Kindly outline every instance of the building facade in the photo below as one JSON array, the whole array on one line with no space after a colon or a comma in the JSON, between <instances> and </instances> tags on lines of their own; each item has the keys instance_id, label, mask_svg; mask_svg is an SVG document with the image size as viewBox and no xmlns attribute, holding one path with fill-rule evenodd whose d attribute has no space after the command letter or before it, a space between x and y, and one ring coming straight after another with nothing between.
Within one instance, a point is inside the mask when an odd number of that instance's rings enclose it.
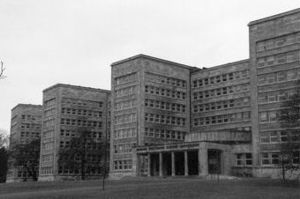
<instances>
[{"instance_id":1,"label":"building facade","mask_svg":"<svg viewBox=\"0 0 300 199\"><path fill-rule=\"evenodd\" d=\"M209 68L197 68L145 55L139 55L111 64L112 76L112 108L110 172L110 177L121 177L126 175L157 176L193 175L223 174L232 175L267 176L279 176L278 167L280 144L287 141L287 133L280 127L279 116L282 103L295 93L296 83L300 78L300 8L249 23L250 52L249 59ZM295 156L295 163L299 163L300 155L299 151ZM300 143L300 138L297 134L295 141Z\"/></svg>"},{"instance_id":2,"label":"building facade","mask_svg":"<svg viewBox=\"0 0 300 199\"><path fill-rule=\"evenodd\" d=\"M63 84L57 84L48 88L43 91L43 112L41 142L40 164L39 173L39 181L47 181L80 178L80 168L75 166L73 167L66 167L58 162L60 150L70 147L71 139L79 136L80 129L86 129L90 134L89 136L96 142L100 142L104 143L109 138L110 114L110 91L106 90ZM104 173L99 167L86 172L86 178L98 178ZM98 158L104 164L103 156L97 156L90 154L89 159L89 160L99 162Z\"/></svg>"},{"instance_id":3,"label":"building facade","mask_svg":"<svg viewBox=\"0 0 300 199\"><path fill-rule=\"evenodd\" d=\"M19 104L11 110L11 119L10 140L9 151L13 151L16 146L22 144L27 144L36 139L40 138L42 122L42 105L23 104ZM15 160L9 157L9 168L7 176L7 182L17 182L25 180L25 179L30 181L31 177L22 166L16 168L13 164Z\"/></svg>"}]
</instances>

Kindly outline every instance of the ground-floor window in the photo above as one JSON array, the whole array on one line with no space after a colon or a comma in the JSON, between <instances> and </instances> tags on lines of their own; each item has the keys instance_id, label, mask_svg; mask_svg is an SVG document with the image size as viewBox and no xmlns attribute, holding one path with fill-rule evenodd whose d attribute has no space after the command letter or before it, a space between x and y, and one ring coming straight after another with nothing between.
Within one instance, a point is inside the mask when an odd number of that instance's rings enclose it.
<instances>
[{"instance_id":1,"label":"ground-floor window","mask_svg":"<svg viewBox=\"0 0 300 199\"><path fill-rule=\"evenodd\" d=\"M128 159L124 160L118 160L114 161L114 170L127 170L132 169L132 161L131 159Z\"/></svg>"},{"instance_id":2,"label":"ground-floor window","mask_svg":"<svg viewBox=\"0 0 300 199\"><path fill-rule=\"evenodd\" d=\"M239 166L248 166L252 165L252 154L250 153L237 153L236 156L236 165Z\"/></svg>"}]
</instances>

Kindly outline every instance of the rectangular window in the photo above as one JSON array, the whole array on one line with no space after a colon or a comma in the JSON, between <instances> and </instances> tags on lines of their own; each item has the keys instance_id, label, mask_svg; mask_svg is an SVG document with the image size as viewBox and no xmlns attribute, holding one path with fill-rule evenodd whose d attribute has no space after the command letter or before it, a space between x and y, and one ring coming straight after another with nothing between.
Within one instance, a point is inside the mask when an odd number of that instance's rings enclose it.
<instances>
[{"instance_id":1,"label":"rectangular window","mask_svg":"<svg viewBox=\"0 0 300 199\"><path fill-rule=\"evenodd\" d=\"M268 122L268 117L267 112L261 112L260 115L260 122Z\"/></svg>"}]
</instances>

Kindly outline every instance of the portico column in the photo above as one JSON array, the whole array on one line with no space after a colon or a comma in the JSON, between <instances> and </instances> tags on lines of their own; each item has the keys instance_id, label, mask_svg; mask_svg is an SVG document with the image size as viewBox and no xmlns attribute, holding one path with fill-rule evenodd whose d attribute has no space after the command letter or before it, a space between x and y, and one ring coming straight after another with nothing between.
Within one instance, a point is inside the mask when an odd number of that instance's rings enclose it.
<instances>
[{"instance_id":1,"label":"portico column","mask_svg":"<svg viewBox=\"0 0 300 199\"><path fill-rule=\"evenodd\" d=\"M208 175L208 159L207 148L200 148L199 152L200 154L200 171L201 175Z\"/></svg>"},{"instance_id":2,"label":"portico column","mask_svg":"<svg viewBox=\"0 0 300 199\"><path fill-rule=\"evenodd\" d=\"M151 174L151 157L150 153L147 154L148 158L148 166L147 164L148 168L148 175L150 178Z\"/></svg>"},{"instance_id":3,"label":"portico column","mask_svg":"<svg viewBox=\"0 0 300 199\"><path fill-rule=\"evenodd\" d=\"M171 170L172 174L170 175L175 176L175 156L174 152L171 152Z\"/></svg>"},{"instance_id":4,"label":"portico column","mask_svg":"<svg viewBox=\"0 0 300 199\"><path fill-rule=\"evenodd\" d=\"M187 176L188 176L188 155L187 151L184 151L184 175Z\"/></svg>"},{"instance_id":5,"label":"portico column","mask_svg":"<svg viewBox=\"0 0 300 199\"><path fill-rule=\"evenodd\" d=\"M159 176L162 177L163 175L163 161L162 152L160 152L159 155Z\"/></svg>"}]
</instances>

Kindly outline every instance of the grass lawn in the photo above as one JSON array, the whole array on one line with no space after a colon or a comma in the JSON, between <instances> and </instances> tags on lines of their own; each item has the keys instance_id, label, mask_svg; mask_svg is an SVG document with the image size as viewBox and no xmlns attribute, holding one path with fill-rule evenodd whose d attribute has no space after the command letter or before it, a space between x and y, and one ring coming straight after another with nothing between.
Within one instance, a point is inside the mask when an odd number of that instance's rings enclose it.
<instances>
[{"instance_id":1,"label":"grass lawn","mask_svg":"<svg viewBox=\"0 0 300 199\"><path fill-rule=\"evenodd\" d=\"M267 179L251 179L229 180L206 180L195 178L145 178L133 178L116 181L107 181L105 191L102 190L102 181L68 182L36 182L5 184L0 184L0 198L3 199L7 198L34 199L54 198L73 199L99 198L104 199L126 198L130 199L135 198L140 199L144 198L151 199L155 199L159 198L164 199L184 198L191 199L214 199L218 198L225 199L270 199L300 199L300 185L283 185L280 181Z\"/></svg>"}]
</instances>

